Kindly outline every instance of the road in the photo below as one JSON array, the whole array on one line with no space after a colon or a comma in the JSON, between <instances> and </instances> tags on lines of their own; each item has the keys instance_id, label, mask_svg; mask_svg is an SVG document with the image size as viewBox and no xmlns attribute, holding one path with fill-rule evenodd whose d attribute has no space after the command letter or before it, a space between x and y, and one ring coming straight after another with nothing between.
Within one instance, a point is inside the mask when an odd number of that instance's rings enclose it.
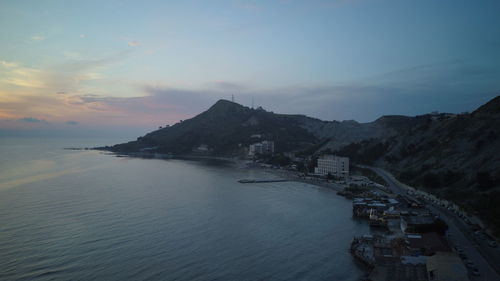
<instances>
[{"instance_id":1,"label":"road","mask_svg":"<svg viewBox=\"0 0 500 281\"><path fill-rule=\"evenodd\" d=\"M462 248L467 257L468 260L474 262L481 275L479 276L470 276L470 279L474 281L500 281L500 263L496 262L500 259L500 251L497 249L484 249L484 245L479 245L476 240L467 228L467 226L464 227L462 220L452 213L441 207L433 204L431 202L427 202L427 206L433 213L437 215L447 223L449 227L448 232L448 239L452 247L453 246L458 246ZM382 169L368 166L363 166L374 171L386 180L389 189L396 194L408 197L404 185L398 181L388 172ZM489 256L488 260L485 256ZM483 257L482 253L486 254Z\"/></svg>"}]
</instances>

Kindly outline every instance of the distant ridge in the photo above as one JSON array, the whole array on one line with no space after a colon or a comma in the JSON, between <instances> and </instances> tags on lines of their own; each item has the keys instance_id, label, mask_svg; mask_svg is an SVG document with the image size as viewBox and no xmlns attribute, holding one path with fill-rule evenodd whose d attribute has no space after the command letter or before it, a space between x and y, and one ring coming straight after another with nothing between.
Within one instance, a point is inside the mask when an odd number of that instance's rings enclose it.
<instances>
[{"instance_id":1,"label":"distant ridge","mask_svg":"<svg viewBox=\"0 0 500 281\"><path fill-rule=\"evenodd\" d=\"M471 113L457 114L435 114L415 117L408 119L397 117L398 121L390 126L400 128L399 133L385 139L381 138L352 143L335 151L338 154L351 157L354 162L380 166L397 175L400 180L413 186L423 188L444 198L449 199L461 205L466 209L473 210L482 218L493 226L498 236L500 236L500 172L500 96L497 96ZM415 121L420 118L420 122Z\"/></svg>"},{"instance_id":2,"label":"distant ridge","mask_svg":"<svg viewBox=\"0 0 500 281\"><path fill-rule=\"evenodd\" d=\"M359 123L355 121L324 121L302 115L288 115L269 112L261 108L253 109L228 100L221 99L204 112L192 118L168 127L162 128L130 142L106 148L116 152L138 152L147 148L149 152L184 154L189 154L202 144L207 145L210 149L207 153L211 155L237 156L243 153L242 148L256 141L251 135L260 135L266 139L275 141L277 152L297 151L319 143L324 143L319 149L339 149L349 144L371 139L386 140L396 136L400 136L425 126L437 118L444 119L451 114L442 113L437 116L428 114L412 117L400 115L391 115L383 116L372 122L366 123ZM498 114L500 110L500 98L496 97L473 112L472 116Z\"/></svg>"},{"instance_id":3,"label":"distant ridge","mask_svg":"<svg viewBox=\"0 0 500 281\"><path fill-rule=\"evenodd\" d=\"M136 152L145 151L159 153L188 154L195 152L200 145L207 145L209 149L206 153L212 155L234 156L243 155L245 147L260 140L251 137L255 135L260 135L262 139L275 141L277 152L295 151L302 150L330 138L325 147L341 147L353 142L374 138L387 138L426 120L419 117L393 116L384 116L371 123L359 123L355 121L324 121L302 115L275 114L261 108L253 109L228 100L219 100L207 110L192 118L152 132L131 142L115 145L106 149L117 152Z\"/></svg>"},{"instance_id":4,"label":"distant ridge","mask_svg":"<svg viewBox=\"0 0 500 281\"><path fill-rule=\"evenodd\" d=\"M275 140L279 151L299 149L313 144L318 140L315 136L302 127L295 116L275 114L261 109L252 109L227 100L219 100L206 111L192 118L176 124L150 133L132 142L116 145L108 149L118 152L137 152L147 148L155 147L151 152L182 154L188 154L194 151L201 145L206 145L209 149L208 154L215 155L241 155L248 145L259 140L251 137L254 135L260 135L262 139Z\"/></svg>"},{"instance_id":5,"label":"distant ridge","mask_svg":"<svg viewBox=\"0 0 500 281\"><path fill-rule=\"evenodd\" d=\"M482 114L491 115L495 115L500 114L500 96L497 96L485 104L481 106L476 110L472 113L475 115Z\"/></svg>"}]
</instances>

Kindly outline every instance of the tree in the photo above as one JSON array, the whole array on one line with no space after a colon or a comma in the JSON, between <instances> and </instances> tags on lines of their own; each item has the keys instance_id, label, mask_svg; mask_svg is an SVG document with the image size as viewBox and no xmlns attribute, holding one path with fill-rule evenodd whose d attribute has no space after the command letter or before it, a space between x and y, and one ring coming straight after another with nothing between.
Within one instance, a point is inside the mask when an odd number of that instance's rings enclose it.
<instances>
[{"instance_id":1,"label":"tree","mask_svg":"<svg viewBox=\"0 0 500 281\"><path fill-rule=\"evenodd\" d=\"M429 173L425 175L423 179L425 187L433 188L437 188L440 187L441 182L439 176L433 173Z\"/></svg>"},{"instance_id":2,"label":"tree","mask_svg":"<svg viewBox=\"0 0 500 281\"><path fill-rule=\"evenodd\" d=\"M480 171L482 172L478 172L476 176L476 180L480 188L484 190L489 189L494 186L494 181L491 176L489 172L485 171Z\"/></svg>"}]
</instances>

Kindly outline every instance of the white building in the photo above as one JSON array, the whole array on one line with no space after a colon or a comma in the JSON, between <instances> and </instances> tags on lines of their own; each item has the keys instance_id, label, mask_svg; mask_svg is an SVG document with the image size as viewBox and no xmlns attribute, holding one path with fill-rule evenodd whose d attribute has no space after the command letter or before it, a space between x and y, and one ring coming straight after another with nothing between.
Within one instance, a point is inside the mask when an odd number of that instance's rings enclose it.
<instances>
[{"instance_id":1,"label":"white building","mask_svg":"<svg viewBox=\"0 0 500 281\"><path fill-rule=\"evenodd\" d=\"M337 177L347 177L349 174L349 158L345 157L341 157L334 155L323 155L318 158L317 165L315 169L315 173L318 174L325 175L330 174Z\"/></svg>"},{"instance_id":2,"label":"white building","mask_svg":"<svg viewBox=\"0 0 500 281\"><path fill-rule=\"evenodd\" d=\"M261 155L268 154L273 154L274 152L274 142L272 141L262 141L262 142L251 144L249 147L249 156L253 156L259 154L263 154Z\"/></svg>"},{"instance_id":3,"label":"white building","mask_svg":"<svg viewBox=\"0 0 500 281\"><path fill-rule=\"evenodd\" d=\"M206 144L200 144L199 147L196 148L197 151L202 152L208 152L210 149L208 145Z\"/></svg>"}]
</instances>

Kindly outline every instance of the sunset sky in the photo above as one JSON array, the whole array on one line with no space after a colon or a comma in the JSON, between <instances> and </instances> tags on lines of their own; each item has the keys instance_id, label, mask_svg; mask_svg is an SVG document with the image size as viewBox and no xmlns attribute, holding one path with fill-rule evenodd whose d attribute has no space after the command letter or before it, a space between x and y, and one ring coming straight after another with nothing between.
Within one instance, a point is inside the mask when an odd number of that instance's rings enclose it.
<instances>
[{"instance_id":1,"label":"sunset sky","mask_svg":"<svg viewBox=\"0 0 500 281\"><path fill-rule=\"evenodd\" d=\"M9 132L19 131L84 132L112 132L120 130L136 133L144 133L160 126L191 117L211 106L218 99L235 97L236 102L250 106L252 98L265 109L280 113L299 113L327 120L354 120L368 122L387 114L417 115L432 111L451 112L471 111L500 93L500 1L494 0L351 0L298 1L291 0L235 1L25 1L0 1L0 131Z\"/></svg>"}]
</instances>

